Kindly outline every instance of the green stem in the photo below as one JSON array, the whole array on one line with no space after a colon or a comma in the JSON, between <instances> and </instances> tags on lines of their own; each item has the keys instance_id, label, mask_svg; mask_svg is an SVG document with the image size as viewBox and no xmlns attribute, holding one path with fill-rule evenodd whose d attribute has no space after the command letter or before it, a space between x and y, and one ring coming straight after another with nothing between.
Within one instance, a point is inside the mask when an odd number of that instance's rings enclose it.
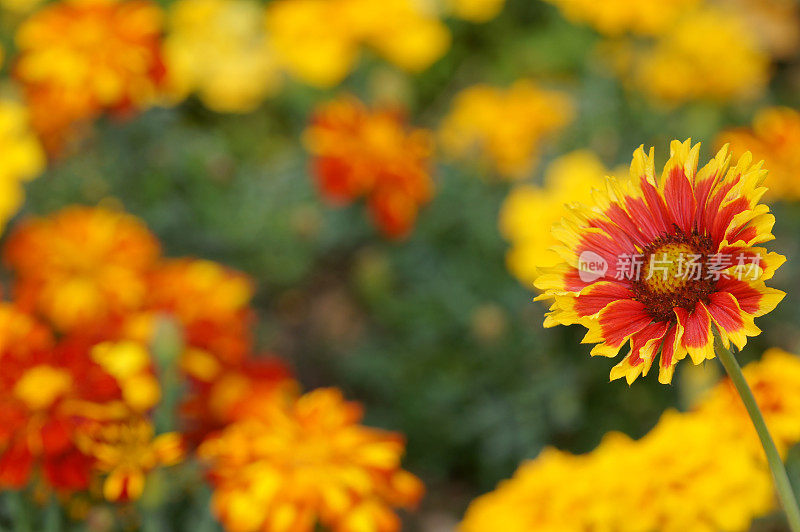
<instances>
[{"instance_id":1,"label":"green stem","mask_svg":"<svg viewBox=\"0 0 800 532\"><path fill-rule=\"evenodd\" d=\"M717 341L716 347L717 355L734 385L747 411L758 434L774 479L775 486L792 532L800 532L800 509L784 465L777 448L769 432L762 414L750 388L734 355Z\"/></svg>"}]
</instances>

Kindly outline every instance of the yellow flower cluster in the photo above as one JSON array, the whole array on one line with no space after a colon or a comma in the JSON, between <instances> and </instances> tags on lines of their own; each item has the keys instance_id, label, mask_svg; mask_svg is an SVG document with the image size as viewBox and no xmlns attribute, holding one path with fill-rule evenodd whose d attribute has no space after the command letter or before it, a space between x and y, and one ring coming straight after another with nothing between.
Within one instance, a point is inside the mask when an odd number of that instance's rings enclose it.
<instances>
[{"instance_id":1,"label":"yellow flower cluster","mask_svg":"<svg viewBox=\"0 0 800 532\"><path fill-rule=\"evenodd\" d=\"M426 68L444 54L450 43L450 33L433 13L429 13L413 0L384 0L377 2L370 0L278 0L267 5L267 30L274 48L286 70L301 80L314 86L329 87L338 84L354 67L358 59L361 46L366 45L388 60L409 71L419 71Z\"/></svg>"},{"instance_id":2,"label":"yellow flower cluster","mask_svg":"<svg viewBox=\"0 0 800 532\"><path fill-rule=\"evenodd\" d=\"M617 36L627 33L642 35L657 35L662 33L685 11L698 4L699 0L634 1L626 0L608 0L600 2L593 0L545 0L559 8L567 19L574 23L587 24L606 35Z\"/></svg>"},{"instance_id":3,"label":"yellow flower cluster","mask_svg":"<svg viewBox=\"0 0 800 532\"><path fill-rule=\"evenodd\" d=\"M549 229L564 216L565 209L564 205L571 202L588 202L592 188L602 187L608 171L592 151L578 150L567 154L553 161L546 169L544 187L527 184L519 185L512 189L502 206L499 219L500 231L512 245L506 257L509 270L525 285L532 287L539 267L552 266L559 261L559 257L551 248L558 244Z\"/></svg>"},{"instance_id":4,"label":"yellow flower cluster","mask_svg":"<svg viewBox=\"0 0 800 532\"><path fill-rule=\"evenodd\" d=\"M800 180L797 176L800 171L800 152L797 148L800 143L800 113L792 108L771 107L762 110L754 117L752 128L734 128L722 132L717 141L718 145L729 144L732 151L737 157L746 151L752 152L755 160L763 159L770 170L765 183L769 187L767 199L800 200Z\"/></svg>"},{"instance_id":5,"label":"yellow flower cluster","mask_svg":"<svg viewBox=\"0 0 800 532\"><path fill-rule=\"evenodd\" d=\"M176 97L181 98L195 90L206 106L218 112L248 112L254 110L265 97L280 87L280 77L276 58L270 47L263 22L264 14L262 5L252 0L180 0L171 6L168 21L169 31L163 46L170 86Z\"/></svg>"},{"instance_id":6,"label":"yellow flower cluster","mask_svg":"<svg viewBox=\"0 0 800 532\"><path fill-rule=\"evenodd\" d=\"M564 128L573 119L574 107L568 96L561 92L542 89L530 81L522 80L505 89L484 85L478 85L465 89L454 98L452 108L440 126L439 135L442 150L451 158L471 158L477 153L484 163L509 180L523 177L537 161L541 144Z\"/></svg>"},{"instance_id":7,"label":"yellow flower cluster","mask_svg":"<svg viewBox=\"0 0 800 532\"><path fill-rule=\"evenodd\" d=\"M473 502L459 528L460 532L525 532L532 530L559 532L598 530L647 532L748 530L752 520L771 511L775 506L770 475L755 433L736 393L726 379L709 392L695 409L687 413L667 411L651 432L638 441L618 433L608 434L594 451L585 455L573 455L550 448L545 450L534 460L522 465L513 478ZM771 432L783 449L800 440L800 429L796 422L800 412L800 358L780 350L770 350L757 362L745 367L745 374L763 411Z\"/></svg>"},{"instance_id":8,"label":"yellow flower cluster","mask_svg":"<svg viewBox=\"0 0 800 532\"><path fill-rule=\"evenodd\" d=\"M706 8L692 13L679 21L650 48L633 59L631 76L633 84L641 90L659 100L669 103L680 103L687 100L702 99L724 100L745 98L755 96L762 90L769 80L769 58L760 48L756 36L746 22L735 12L711 8Z\"/></svg>"},{"instance_id":9,"label":"yellow flower cluster","mask_svg":"<svg viewBox=\"0 0 800 532\"><path fill-rule=\"evenodd\" d=\"M23 105L15 101L2 99L0 103L0 162L0 220L0 231L8 220L12 216L20 209L24 200L24 194L23 183L34 178L44 169L46 161L43 150L29 126L27 110Z\"/></svg>"}]
</instances>

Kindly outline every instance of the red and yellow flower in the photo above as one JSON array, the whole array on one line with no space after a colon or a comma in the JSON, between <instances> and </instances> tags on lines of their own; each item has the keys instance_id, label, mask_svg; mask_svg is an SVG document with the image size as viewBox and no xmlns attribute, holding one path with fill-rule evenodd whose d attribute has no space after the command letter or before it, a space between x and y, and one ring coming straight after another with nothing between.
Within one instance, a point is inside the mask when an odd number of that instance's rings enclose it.
<instances>
[{"instance_id":1,"label":"red and yellow flower","mask_svg":"<svg viewBox=\"0 0 800 532\"><path fill-rule=\"evenodd\" d=\"M336 532L355 532L361 530L384 532L398 531L401 523L391 508L411 506L417 503L423 492L422 482L399 466L404 447L403 438L397 434L359 426L363 411L359 405L345 401L336 389L320 389L299 397L269 396L245 402L237 420L219 434L208 439L200 448L199 455L209 465L211 482L216 487L212 502L214 511L228 531L237 532L313 531L317 523Z\"/></svg>"},{"instance_id":2,"label":"red and yellow flower","mask_svg":"<svg viewBox=\"0 0 800 532\"><path fill-rule=\"evenodd\" d=\"M14 293L17 302L22 308L39 314L51 322L58 330L69 331L79 327L83 330L140 308L144 302L147 289L146 274L155 263L160 248L156 239L140 221L129 215L104 208L70 207L48 217L31 219L19 225L11 235L5 250L5 259L15 274Z\"/></svg>"},{"instance_id":3,"label":"red and yellow flower","mask_svg":"<svg viewBox=\"0 0 800 532\"><path fill-rule=\"evenodd\" d=\"M88 347L81 342L63 341L53 348L28 352L23 355L4 353L2 360L3 370L0 374L0 465L0 485L6 488L17 489L24 487L35 475L46 485L58 490L69 491L86 489L89 485L93 460L76 447L74 439L77 428L76 413L82 404L100 404L119 399L120 391L116 380L90 359ZM37 329L42 326L32 325Z\"/></svg>"},{"instance_id":4,"label":"red and yellow flower","mask_svg":"<svg viewBox=\"0 0 800 532\"><path fill-rule=\"evenodd\" d=\"M41 134L46 145L52 151L58 149L74 123L90 120L103 110L123 112L147 107L155 102L165 74L160 52L160 36L162 29L162 12L156 4L146 0L65 0L42 8L20 26L16 39L20 54L14 69L15 75L24 86L32 109L33 126Z\"/></svg>"},{"instance_id":5,"label":"red and yellow flower","mask_svg":"<svg viewBox=\"0 0 800 532\"><path fill-rule=\"evenodd\" d=\"M413 227L419 208L433 197L433 183L429 168L433 145L432 134L424 129L409 129L396 109L381 109L371 110L355 98L345 97L326 104L317 110L305 135L306 146L313 157L313 174L322 193L332 202L347 203L361 196L366 196L373 218L383 233L392 238L407 236Z\"/></svg>"},{"instance_id":6,"label":"red and yellow flower","mask_svg":"<svg viewBox=\"0 0 800 532\"><path fill-rule=\"evenodd\" d=\"M772 311L785 294L764 285L786 258L760 246L773 238L774 217L760 200L766 190L762 185L767 171L746 152L733 166L726 147L698 171L699 144L692 146L690 141L671 143L670 157L659 180L655 174L653 149L648 155L641 147L634 153L630 180L607 178L606 189L595 192L593 206L573 205L560 225L553 227L554 234L563 245L557 249L564 262L542 271L535 284L544 292L538 299L554 300L544 325L580 324L588 328L584 343L595 343L591 354L613 357L628 343L631 350L611 372L611 379L625 377L630 382L647 373L659 352L659 382L670 383L676 363L688 354L696 365L715 356L713 328L717 330L724 345L743 348L748 337L761 333L753 319Z\"/></svg>"}]
</instances>

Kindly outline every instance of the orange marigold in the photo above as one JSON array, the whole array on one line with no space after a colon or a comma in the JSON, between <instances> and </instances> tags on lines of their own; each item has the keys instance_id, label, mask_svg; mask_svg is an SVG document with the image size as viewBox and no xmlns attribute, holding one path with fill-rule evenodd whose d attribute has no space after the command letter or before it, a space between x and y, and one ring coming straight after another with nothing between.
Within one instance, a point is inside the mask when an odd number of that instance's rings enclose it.
<instances>
[{"instance_id":1,"label":"orange marigold","mask_svg":"<svg viewBox=\"0 0 800 532\"><path fill-rule=\"evenodd\" d=\"M252 311L249 306L254 290L253 281L244 274L210 261L186 258L161 261L148 276L148 292L145 304L148 310L166 313L174 317L184 329L185 343L191 347L207 351L227 364L236 364L242 361L251 350L252 339L250 329L253 320Z\"/></svg>"},{"instance_id":2,"label":"orange marigold","mask_svg":"<svg viewBox=\"0 0 800 532\"><path fill-rule=\"evenodd\" d=\"M398 506L413 506L421 497L424 488L417 478L402 469L399 462L405 446L400 435L358 425L363 413L359 405L346 402L337 389L320 389L297 398L270 396L248 402L239 419L219 434L208 439L199 450L199 455L210 466L210 477L215 489L212 504L216 514L229 531L238 532L312 531L318 522L335 532L354 532L364 530L387 532L400 530L400 521L391 508Z\"/></svg>"},{"instance_id":3,"label":"orange marigold","mask_svg":"<svg viewBox=\"0 0 800 532\"><path fill-rule=\"evenodd\" d=\"M159 252L158 241L139 220L129 215L105 208L71 207L44 218L37 218L21 223L10 236L5 252L5 259L15 274L14 291L19 305L26 310L37 312L52 322L58 330L67 331L80 327L84 329L90 326L139 308L144 302L147 287L145 274L154 264Z\"/></svg>"},{"instance_id":4,"label":"orange marigold","mask_svg":"<svg viewBox=\"0 0 800 532\"><path fill-rule=\"evenodd\" d=\"M748 151L733 165L725 147L701 169L697 169L700 144L672 141L669 160L659 181L655 174L653 149L647 155L642 146L634 152L629 181L608 177L605 191L595 191L592 206L572 205L563 221L552 229L561 245L558 250L563 262L551 268L544 268L534 284L544 292L538 299L554 300L544 326L580 324L589 329L583 342L596 344L591 353L614 358L627 343L631 350L611 372L611 379L625 377L629 383L647 373L660 351L659 382L670 383L676 363L688 355L696 365L715 356L712 324L718 330L723 344L743 348L749 337L761 333L753 319L772 311L786 294L765 285L786 258L759 246L773 239L772 230L775 220L768 207L759 202L767 188L762 187L766 172L760 163L754 164Z\"/></svg>"},{"instance_id":5,"label":"orange marigold","mask_svg":"<svg viewBox=\"0 0 800 532\"><path fill-rule=\"evenodd\" d=\"M767 181L769 188L768 198L776 200L800 200L800 181L796 178L800 170L800 153L797 149L800 139L800 113L792 108L772 107L761 110L755 117L751 129L746 127L729 129L721 133L717 140L720 146L726 143L730 144L731 150L736 156L750 150L756 159L764 159L770 171Z\"/></svg>"},{"instance_id":6,"label":"orange marigold","mask_svg":"<svg viewBox=\"0 0 800 532\"><path fill-rule=\"evenodd\" d=\"M305 144L313 157L312 172L323 195L332 202L345 204L359 197L366 197L374 220L384 234L392 238L402 238L411 231L420 207L432 198L434 188L429 168L433 145L432 135L428 130L408 128L398 110L385 108L370 110L363 103L352 97L342 97L320 107L315 113L305 135Z\"/></svg>"},{"instance_id":7,"label":"orange marigold","mask_svg":"<svg viewBox=\"0 0 800 532\"><path fill-rule=\"evenodd\" d=\"M16 41L20 54L14 69L15 75L29 94L34 126L43 136L49 149L57 149L73 123L91 119L93 115L102 110L123 111L147 107L154 102L165 75L160 52L160 36L162 29L162 13L158 5L147 0L64 0L43 8L22 24L17 31ZM55 101L60 105L46 105Z\"/></svg>"}]
</instances>

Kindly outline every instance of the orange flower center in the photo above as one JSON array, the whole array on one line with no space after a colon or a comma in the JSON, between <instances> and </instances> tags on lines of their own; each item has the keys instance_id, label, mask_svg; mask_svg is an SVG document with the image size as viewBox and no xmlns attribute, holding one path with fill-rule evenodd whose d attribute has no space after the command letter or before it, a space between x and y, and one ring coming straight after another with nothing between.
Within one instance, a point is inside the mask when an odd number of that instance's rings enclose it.
<instances>
[{"instance_id":1,"label":"orange flower center","mask_svg":"<svg viewBox=\"0 0 800 532\"><path fill-rule=\"evenodd\" d=\"M696 259L697 253L686 243L668 243L658 248L647 257L643 265L643 274L644 282L651 292L658 294L670 294L682 289L693 276L694 272L690 271L693 267L692 259Z\"/></svg>"}]
</instances>

